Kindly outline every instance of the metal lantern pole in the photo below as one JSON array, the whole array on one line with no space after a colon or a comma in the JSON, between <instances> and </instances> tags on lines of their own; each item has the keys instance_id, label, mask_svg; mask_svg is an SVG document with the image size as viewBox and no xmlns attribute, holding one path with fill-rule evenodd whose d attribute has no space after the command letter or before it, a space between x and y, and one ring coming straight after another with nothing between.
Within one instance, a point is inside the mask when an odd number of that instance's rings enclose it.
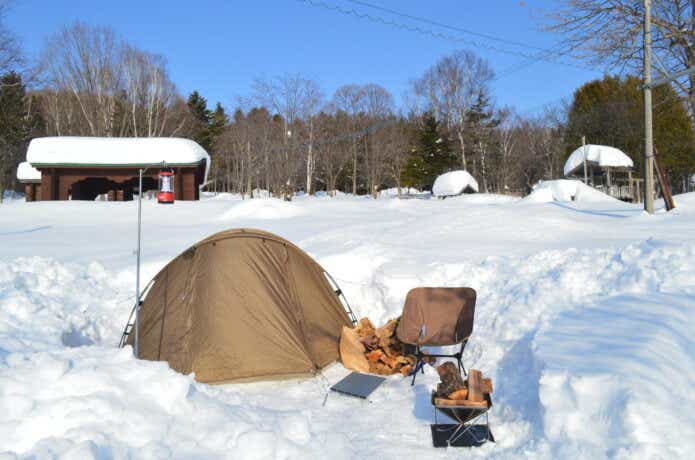
<instances>
[{"instance_id":1,"label":"metal lantern pole","mask_svg":"<svg viewBox=\"0 0 695 460\"><path fill-rule=\"evenodd\" d=\"M139 309L140 287L140 269L141 247L141 225L142 179L144 171L141 167L139 170L138 197L138 227L137 231L136 270L135 314L135 322L134 326L135 330L134 345L134 354L137 359L139 355L138 351L139 347Z\"/></svg>"},{"instance_id":2,"label":"metal lantern pole","mask_svg":"<svg viewBox=\"0 0 695 460\"><path fill-rule=\"evenodd\" d=\"M144 168L139 168L138 195L138 215L137 238L136 261L136 280L135 303L135 318L134 327L135 331L134 340L134 356L139 359L139 323L140 291L140 276L141 254L142 199L143 175L150 167L158 166L166 168L166 162L153 164Z\"/></svg>"}]
</instances>

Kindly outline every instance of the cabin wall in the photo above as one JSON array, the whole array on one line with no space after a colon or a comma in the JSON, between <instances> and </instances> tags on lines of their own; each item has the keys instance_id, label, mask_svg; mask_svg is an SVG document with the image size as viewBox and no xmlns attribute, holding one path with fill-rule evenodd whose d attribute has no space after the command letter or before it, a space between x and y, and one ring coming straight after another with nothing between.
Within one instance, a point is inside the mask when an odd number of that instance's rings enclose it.
<instances>
[{"instance_id":1,"label":"cabin wall","mask_svg":"<svg viewBox=\"0 0 695 460\"><path fill-rule=\"evenodd\" d=\"M87 168L71 167L69 168L40 168L42 173L41 192L35 194L34 200L93 200L99 195L106 194L109 200L122 201L128 201L133 199L134 192L138 184L138 168L101 168L93 167ZM175 200L199 200L198 188L202 181L201 167L174 167L175 183ZM154 168L145 172L143 185L143 190L156 189L159 169Z\"/></svg>"}]
</instances>

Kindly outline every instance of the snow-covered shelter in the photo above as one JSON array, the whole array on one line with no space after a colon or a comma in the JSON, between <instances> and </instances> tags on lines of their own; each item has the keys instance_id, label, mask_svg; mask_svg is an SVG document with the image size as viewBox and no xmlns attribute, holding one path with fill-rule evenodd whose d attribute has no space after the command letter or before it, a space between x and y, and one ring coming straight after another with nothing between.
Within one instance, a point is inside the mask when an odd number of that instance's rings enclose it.
<instances>
[{"instance_id":1,"label":"snow-covered shelter","mask_svg":"<svg viewBox=\"0 0 695 460\"><path fill-rule=\"evenodd\" d=\"M634 165L633 160L626 154L615 147L589 144L577 148L569 157L564 166L564 177L580 179L609 195L622 200L632 200L639 195L639 185L638 180L632 178L632 172Z\"/></svg>"},{"instance_id":2,"label":"snow-covered shelter","mask_svg":"<svg viewBox=\"0 0 695 460\"><path fill-rule=\"evenodd\" d=\"M457 170L445 173L437 177L433 185L432 190L433 195L442 198L459 195L465 193L477 193L479 189L478 184L471 174L464 170Z\"/></svg>"},{"instance_id":3,"label":"snow-covered shelter","mask_svg":"<svg viewBox=\"0 0 695 460\"><path fill-rule=\"evenodd\" d=\"M112 200L131 200L137 187L139 170L147 168L143 175L143 191L156 189L160 166L164 164L175 172L175 200L199 200L200 188L206 181L210 166L210 157L202 147L192 140L180 138L110 138L88 137L45 137L32 140L27 151L28 166L36 170L40 176L40 191L33 194L36 200L94 200L97 196L105 194Z\"/></svg>"},{"instance_id":4,"label":"snow-covered shelter","mask_svg":"<svg viewBox=\"0 0 695 460\"><path fill-rule=\"evenodd\" d=\"M26 161L19 164L16 173L17 181L24 185L26 201L33 201L41 199L41 175L40 171L33 167Z\"/></svg>"}]
</instances>

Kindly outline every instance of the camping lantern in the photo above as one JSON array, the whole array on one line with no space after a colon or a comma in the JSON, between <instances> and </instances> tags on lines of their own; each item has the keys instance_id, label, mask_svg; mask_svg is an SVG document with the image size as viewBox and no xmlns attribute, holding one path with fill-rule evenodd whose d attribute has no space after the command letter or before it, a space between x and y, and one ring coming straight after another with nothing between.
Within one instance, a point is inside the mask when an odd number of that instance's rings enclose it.
<instances>
[{"instance_id":1,"label":"camping lantern","mask_svg":"<svg viewBox=\"0 0 695 460\"><path fill-rule=\"evenodd\" d=\"M158 203L163 204L174 204L174 174L173 170L169 168L164 169L160 170L158 177L159 179L159 188L157 198Z\"/></svg>"}]
</instances>

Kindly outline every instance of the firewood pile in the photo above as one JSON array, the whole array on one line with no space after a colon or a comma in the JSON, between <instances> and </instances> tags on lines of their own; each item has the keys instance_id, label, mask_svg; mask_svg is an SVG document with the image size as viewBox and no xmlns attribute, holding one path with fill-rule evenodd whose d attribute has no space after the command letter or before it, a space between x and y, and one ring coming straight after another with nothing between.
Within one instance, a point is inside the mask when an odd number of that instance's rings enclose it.
<instances>
[{"instance_id":1,"label":"firewood pile","mask_svg":"<svg viewBox=\"0 0 695 460\"><path fill-rule=\"evenodd\" d=\"M486 396L493 392L492 380L489 378L484 378L480 370L470 369L468 373L468 378L464 381L455 363L447 362L437 367L437 371L440 377L441 381L437 386L434 396L434 401L437 406L460 406L486 408L488 407L488 402Z\"/></svg>"},{"instance_id":2,"label":"firewood pile","mask_svg":"<svg viewBox=\"0 0 695 460\"><path fill-rule=\"evenodd\" d=\"M345 367L356 371L384 375L399 373L405 376L412 371L416 360L414 356L406 354L403 343L396 338L396 330L399 318L390 320L383 326L376 329L368 318L362 318L355 328L343 327L340 343L340 353L342 362Z\"/></svg>"}]
</instances>

